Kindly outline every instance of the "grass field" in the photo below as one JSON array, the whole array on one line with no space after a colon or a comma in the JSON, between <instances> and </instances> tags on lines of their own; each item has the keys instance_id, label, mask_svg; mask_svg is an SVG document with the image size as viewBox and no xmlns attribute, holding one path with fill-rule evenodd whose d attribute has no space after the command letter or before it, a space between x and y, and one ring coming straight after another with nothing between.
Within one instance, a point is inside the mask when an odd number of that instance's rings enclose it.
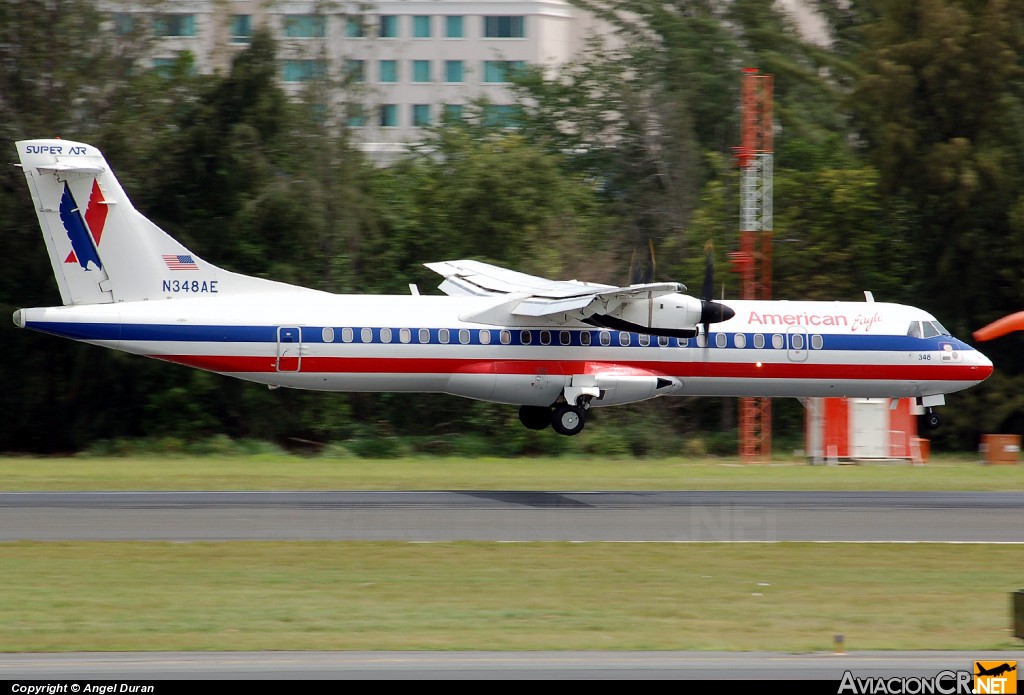
<instances>
[{"instance_id":1,"label":"grass field","mask_svg":"<svg viewBox=\"0 0 1024 695\"><path fill-rule=\"evenodd\" d=\"M229 542L223 543L20 542L0 544L0 651L338 649L453 649L772 650L796 652L831 650L834 636L842 633L848 651L875 649L1021 649L1010 628L1010 592L1023 588L1024 546L923 544L447 543L364 542ZM939 458L925 465L813 466L790 464L744 466L728 460L511 460L403 459L383 461L260 456L231 458L0 458L0 486L3 490L192 489L778 489L1021 490L1024 479L1018 466L982 466L976 460Z\"/></svg>"},{"instance_id":2,"label":"grass field","mask_svg":"<svg viewBox=\"0 0 1024 695\"><path fill-rule=\"evenodd\" d=\"M52 490L590 490L687 490L706 489L819 490L968 490L1007 491L1024 489L1024 465L982 465L975 456L935 457L928 464L812 465L790 459L764 464L741 464L737 459L605 459L580 457L503 459L499 458L407 458L380 460L273 455L215 457L147 456L99 458L89 457L46 458L0 457L0 489L7 491Z\"/></svg>"}]
</instances>

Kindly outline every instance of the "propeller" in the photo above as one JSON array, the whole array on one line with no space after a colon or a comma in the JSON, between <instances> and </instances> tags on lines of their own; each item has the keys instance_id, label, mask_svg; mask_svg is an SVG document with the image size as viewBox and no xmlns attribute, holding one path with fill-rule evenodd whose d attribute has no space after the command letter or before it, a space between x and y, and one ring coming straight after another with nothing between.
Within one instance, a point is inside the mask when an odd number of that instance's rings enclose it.
<instances>
[{"instance_id":1,"label":"propeller","mask_svg":"<svg viewBox=\"0 0 1024 695\"><path fill-rule=\"evenodd\" d=\"M646 259L638 259L637 248L634 246L631 258L629 274L629 284L645 284L655 282L656 260L653 239L648 238L648 250Z\"/></svg>"},{"instance_id":2,"label":"propeller","mask_svg":"<svg viewBox=\"0 0 1024 695\"><path fill-rule=\"evenodd\" d=\"M730 307L712 300L714 285L714 257L712 240L708 240L705 245L705 274L701 297L701 316L700 320L703 326L706 346L711 345L707 338L710 324L728 320L735 316L735 311Z\"/></svg>"}]
</instances>

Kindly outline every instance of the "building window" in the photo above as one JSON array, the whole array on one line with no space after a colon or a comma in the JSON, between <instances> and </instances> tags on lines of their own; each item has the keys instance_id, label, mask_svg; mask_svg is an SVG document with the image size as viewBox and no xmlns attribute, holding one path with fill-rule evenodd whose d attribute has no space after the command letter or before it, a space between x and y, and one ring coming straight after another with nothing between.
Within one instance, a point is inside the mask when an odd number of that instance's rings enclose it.
<instances>
[{"instance_id":1,"label":"building window","mask_svg":"<svg viewBox=\"0 0 1024 695\"><path fill-rule=\"evenodd\" d=\"M286 60L283 64L283 80L286 82L303 82L322 77L325 73L325 66L324 61L320 60L307 59L305 60Z\"/></svg>"},{"instance_id":2,"label":"building window","mask_svg":"<svg viewBox=\"0 0 1024 695\"><path fill-rule=\"evenodd\" d=\"M446 16L446 38L463 38L463 16Z\"/></svg>"},{"instance_id":3,"label":"building window","mask_svg":"<svg viewBox=\"0 0 1024 695\"><path fill-rule=\"evenodd\" d=\"M192 37L196 35L195 22L195 16L192 14L160 14L155 17L153 25L155 35L161 37Z\"/></svg>"},{"instance_id":4,"label":"building window","mask_svg":"<svg viewBox=\"0 0 1024 695\"><path fill-rule=\"evenodd\" d=\"M424 127L430 125L430 106L427 104L414 104L412 107L412 125L418 127Z\"/></svg>"},{"instance_id":5,"label":"building window","mask_svg":"<svg viewBox=\"0 0 1024 695\"><path fill-rule=\"evenodd\" d=\"M177 61L175 58L153 58L151 64L153 69L156 73L165 78L170 78L173 74L173 68Z\"/></svg>"},{"instance_id":6,"label":"building window","mask_svg":"<svg viewBox=\"0 0 1024 695\"><path fill-rule=\"evenodd\" d=\"M431 35L431 16L413 16L413 38L429 38Z\"/></svg>"},{"instance_id":7,"label":"building window","mask_svg":"<svg viewBox=\"0 0 1024 695\"><path fill-rule=\"evenodd\" d=\"M430 82L430 61L426 60L414 60L412 63L412 81L420 83Z\"/></svg>"},{"instance_id":8,"label":"building window","mask_svg":"<svg viewBox=\"0 0 1024 695\"><path fill-rule=\"evenodd\" d=\"M366 124L365 110L362 104L347 104L346 108L347 114L347 123L349 127L364 127Z\"/></svg>"},{"instance_id":9,"label":"building window","mask_svg":"<svg viewBox=\"0 0 1024 695\"><path fill-rule=\"evenodd\" d=\"M348 81L358 83L365 82L365 64L364 60L350 59L346 61L346 77Z\"/></svg>"},{"instance_id":10,"label":"building window","mask_svg":"<svg viewBox=\"0 0 1024 695\"><path fill-rule=\"evenodd\" d=\"M485 104L482 112L484 125L488 127L499 128L513 128L518 126L521 120L521 108L517 105L507 105Z\"/></svg>"},{"instance_id":11,"label":"building window","mask_svg":"<svg viewBox=\"0 0 1024 695\"><path fill-rule=\"evenodd\" d=\"M325 35L325 30L326 22L324 17L320 15L306 14L294 14L285 16L285 35L290 38L323 38Z\"/></svg>"},{"instance_id":12,"label":"building window","mask_svg":"<svg viewBox=\"0 0 1024 695\"><path fill-rule=\"evenodd\" d=\"M232 15L231 20L231 42L237 44L246 44L250 43L251 37L251 15Z\"/></svg>"},{"instance_id":13,"label":"building window","mask_svg":"<svg viewBox=\"0 0 1024 695\"><path fill-rule=\"evenodd\" d=\"M509 82L508 78L514 71L523 68L523 61L484 61L484 83L498 83Z\"/></svg>"},{"instance_id":14,"label":"building window","mask_svg":"<svg viewBox=\"0 0 1024 695\"><path fill-rule=\"evenodd\" d=\"M115 33L119 35L127 35L132 33L135 28L135 20L133 15L129 13L115 13L113 16L113 24Z\"/></svg>"},{"instance_id":15,"label":"building window","mask_svg":"<svg viewBox=\"0 0 1024 695\"><path fill-rule=\"evenodd\" d=\"M463 82L463 61L459 60L447 60L445 63L445 81L449 83L459 83Z\"/></svg>"},{"instance_id":16,"label":"building window","mask_svg":"<svg viewBox=\"0 0 1024 695\"><path fill-rule=\"evenodd\" d=\"M392 83L397 82L398 77L397 62L396 60L381 60L379 63L379 81L382 83Z\"/></svg>"},{"instance_id":17,"label":"building window","mask_svg":"<svg viewBox=\"0 0 1024 695\"><path fill-rule=\"evenodd\" d=\"M380 107L380 114L379 125L382 127L396 127L398 124L398 116L397 105L393 104L382 104Z\"/></svg>"},{"instance_id":18,"label":"building window","mask_svg":"<svg viewBox=\"0 0 1024 695\"><path fill-rule=\"evenodd\" d=\"M457 123L463 121L463 105L459 104L445 104L443 107L443 118L446 123Z\"/></svg>"},{"instance_id":19,"label":"building window","mask_svg":"<svg viewBox=\"0 0 1024 695\"><path fill-rule=\"evenodd\" d=\"M347 17L346 20L345 36L348 38L361 38L365 37L365 28L361 17Z\"/></svg>"},{"instance_id":20,"label":"building window","mask_svg":"<svg viewBox=\"0 0 1024 695\"><path fill-rule=\"evenodd\" d=\"M398 17L394 15L381 15L379 25L379 37L384 38L396 38L398 35Z\"/></svg>"},{"instance_id":21,"label":"building window","mask_svg":"<svg viewBox=\"0 0 1024 695\"><path fill-rule=\"evenodd\" d=\"M525 38L525 24L523 16L484 16L484 38Z\"/></svg>"}]
</instances>

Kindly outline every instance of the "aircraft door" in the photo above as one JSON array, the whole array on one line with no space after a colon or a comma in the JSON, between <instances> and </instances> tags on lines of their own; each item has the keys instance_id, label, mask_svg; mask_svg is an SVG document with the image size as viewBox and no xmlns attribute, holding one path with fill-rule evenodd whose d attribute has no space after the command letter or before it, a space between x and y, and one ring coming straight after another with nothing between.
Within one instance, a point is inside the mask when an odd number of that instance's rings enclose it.
<instances>
[{"instance_id":1,"label":"aircraft door","mask_svg":"<svg viewBox=\"0 0 1024 695\"><path fill-rule=\"evenodd\" d=\"M799 327L790 327L787 332L787 350L789 361L800 362L808 360L809 350L808 337L806 329Z\"/></svg>"},{"instance_id":2,"label":"aircraft door","mask_svg":"<svg viewBox=\"0 0 1024 695\"><path fill-rule=\"evenodd\" d=\"M299 372L301 364L301 333L299 327L283 327L278 327L277 336L277 353L276 368L278 372Z\"/></svg>"}]
</instances>

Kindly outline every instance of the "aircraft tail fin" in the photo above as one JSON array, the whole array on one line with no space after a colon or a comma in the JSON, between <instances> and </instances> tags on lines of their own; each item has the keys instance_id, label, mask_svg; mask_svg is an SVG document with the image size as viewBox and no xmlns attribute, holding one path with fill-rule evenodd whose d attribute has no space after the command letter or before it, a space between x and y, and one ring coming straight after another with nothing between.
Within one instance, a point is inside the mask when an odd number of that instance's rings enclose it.
<instances>
[{"instance_id":1,"label":"aircraft tail fin","mask_svg":"<svg viewBox=\"0 0 1024 695\"><path fill-rule=\"evenodd\" d=\"M135 209L100 151L87 144L57 139L17 141L19 156L29 187L56 280L64 305L93 304L219 294L239 290L252 291L282 284L225 271L199 258Z\"/></svg>"}]
</instances>

